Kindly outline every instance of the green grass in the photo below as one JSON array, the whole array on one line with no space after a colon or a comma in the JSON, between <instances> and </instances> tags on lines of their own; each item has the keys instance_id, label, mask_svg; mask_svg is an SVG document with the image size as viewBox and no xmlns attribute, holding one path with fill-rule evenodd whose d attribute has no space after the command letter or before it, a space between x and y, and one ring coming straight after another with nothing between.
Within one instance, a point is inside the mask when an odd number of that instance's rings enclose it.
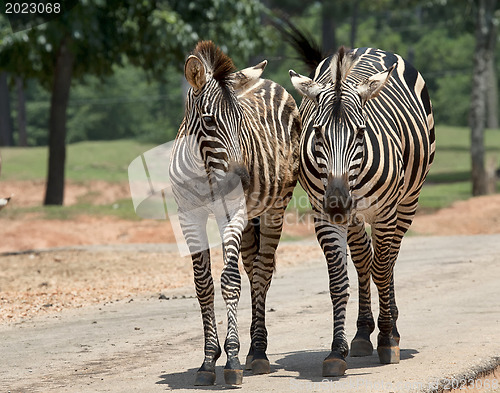
<instances>
[{"instance_id":1,"label":"green grass","mask_svg":"<svg viewBox=\"0 0 500 393\"><path fill-rule=\"evenodd\" d=\"M154 144L145 144L130 140L119 140L117 141L88 141L68 145L66 161L66 179L76 181L94 180L115 181L124 181L128 180L127 169L132 160L142 153L152 148ZM37 180L46 178L48 149L44 147L14 148L1 148L2 160L2 180Z\"/></svg>"},{"instance_id":2,"label":"green grass","mask_svg":"<svg viewBox=\"0 0 500 393\"><path fill-rule=\"evenodd\" d=\"M2 211L2 217L10 219L15 219L23 216L27 214L35 214L39 217L44 219L65 220L70 220L82 214L94 216L112 216L127 220L140 220L141 218L135 213L131 199L123 199L115 201L113 204L98 205L87 203L78 203L68 206L44 206L22 207L11 207Z\"/></svg>"},{"instance_id":3,"label":"green grass","mask_svg":"<svg viewBox=\"0 0 500 393\"><path fill-rule=\"evenodd\" d=\"M442 126L436 126L436 151L435 158L420 197L420 207L426 209L439 209L450 205L457 200L464 200L471 197L471 187L470 130L466 128ZM486 163L494 162L496 168L500 167L500 130L487 130L485 134L486 158Z\"/></svg>"},{"instance_id":4,"label":"green grass","mask_svg":"<svg viewBox=\"0 0 500 393\"><path fill-rule=\"evenodd\" d=\"M311 210L311 208L307 194L297 181L297 185L293 192L293 196L286 210L296 210L300 214L305 213Z\"/></svg>"},{"instance_id":5,"label":"green grass","mask_svg":"<svg viewBox=\"0 0 500 393\"><path fill-rule=\"evenodd\" d=\"M67 145L66 181L82 182L88 180L101 180L109 182L122 182L128 180L128 167L132 160L144 152L152 148L154 144L145 144L130 140L120 140L116 141L95 142L89 141ZM26 208L13 205L8 209L2 210L2 216L14 219L28 213L35 213L43 218L52 219L71 219L80 214L95 215L109 215L132 220L139 218L134 211L131 199L119 200L112 204L102 205L95 205L90 203L91 195L87 195L74 205L68 206L38 206ZM21 148L1 148L2 160L2 171L0 181L0 192L2 192L2 181L9 180L42 180L46 179L48 149L44 147L37 147Z\"/></svg>"},{"instance_id":6,"label":"green grass","mask_svg":"<svg viewBox=\"0 0 500 393\"><path fill-rule=\"evenodd\" d=\"M46 178L46 172L48 152L47 147L36 147L24 148L10 147L8 148L4 147L0 149L2 157L1 180L34 180Z\"/></svg>"}]
</instances>

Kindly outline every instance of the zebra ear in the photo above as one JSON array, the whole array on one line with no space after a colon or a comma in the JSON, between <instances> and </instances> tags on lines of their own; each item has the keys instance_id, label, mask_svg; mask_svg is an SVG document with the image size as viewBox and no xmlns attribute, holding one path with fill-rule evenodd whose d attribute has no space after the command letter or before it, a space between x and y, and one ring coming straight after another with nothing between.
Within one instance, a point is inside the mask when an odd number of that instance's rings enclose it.
<instances>
[{"instance_id":1,"label":"zebra ear","mask_svg":"<svg viewBox=\"0 0 500 393\"><path fill-rule=\"evenodd\" d=\"M265 60L260 63L252 67L249 67L242 70L236 72L232 75L234 91L239 90L250 86L258 80L261 76L267 64L267 60Z\"/></svg>"},{"instance_id":2,"label":"zebra ear","mask_svg":"<svg viewBox=\"0 0 500 393\"><path fill-rule=\"evenodd\" d=\"M357 87L358 94L360 95L363 106L369 99L375 98L378 95L385 85L389 78L396 65L397 64L393 64L390 68L386 70L373 75L368 78L364 81L360 83Z\"/></svg>"},{"instance_id":3,"label":"zebra ear","mask_svg":"<svg viewBox=\"0 0 500 393\"><path fill-rule=\"evenodd\" d=\"M199 58L191 54L186 61L184 70L186 78L188 82L194 89L201 90L206 82L206 73L205 68L203 64Z\"/></svg>"},{"instance_id":4,"label":"zebra ear","mask_svg":"<svg viewBox=\"0 0 500 393\"><path fill-rule=\"evenodd\" d=\"M323 85L320 84L305 76L299 74L292 70L288 70L291 78L291 81L295 89L302 95L308 98L317 103L317 97L322 89L323 89Z\"/></svg>"}]
</instances>

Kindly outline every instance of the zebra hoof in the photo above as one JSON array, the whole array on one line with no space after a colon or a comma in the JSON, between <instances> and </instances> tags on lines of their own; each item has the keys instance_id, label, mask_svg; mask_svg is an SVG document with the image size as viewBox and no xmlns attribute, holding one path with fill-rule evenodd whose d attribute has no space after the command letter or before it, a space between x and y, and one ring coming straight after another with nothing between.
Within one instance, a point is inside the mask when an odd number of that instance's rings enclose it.
<instances>
[{"instance_id":1,"label":"zebra hoof","mask_svg":"<svg viewBox=\"0 0 500 393\"><path fill-rule=\"evenodd\" d=\"M336 377L344 375L347 368L347 364L343 358L339 355L333 352L323 361L323 368L322 375L325 377Z\"/></svg>"},{"instance_id":2,"label":"zebra hoof","mask_svg":"<svg viewBox=\"0 0 500 393\"><path fill-rule=\"evenodd\" d=\"M265 374L269 374L270 372L270 363L268 359L267 358L265 359L255 359L251 362L251 366L252 372L254 375Z\"/></svg>"},{"instance_id":3,"label":"zebra hoof","mask_svg":"<svg viewBox=\"0 0 500 393\"><path fill-rule=\"evenodd\" d=\"M245 370L252 370L252 366L253 356L252 354L248 354L246 358L245 366Z\"/></svg>"},{"instance_id":4,"label":"zebra hoof","mask_svg":"<svg viewBox=\"0 0 500 393\"><path fill-rule=\"evenodd\" d=\"M215 384L216 376L215 372L205 371L198 371L196 375L195 384L195 386L211 386Z\"/></svg>"},{"instance_id":5,"label":"zebra hoof","mask_svg":"<svg viewBox=\"0 0 500 393\"><path fill-rule=\"evenodd\" d=\"M229 385L240 385L242 384L243 376L243 370L241 369L224 369L224 375L225 383Z\"/></svg>"},{"instance_id":6,"label":"zebra hoof","mask_svg":"<svg viewBox=\"0 0 500 393\"><path fill-rule=\"evenodd\" d=\"M379 359L382 364L396 364L400 362L400 349L395 339L392 335L386 336L379 334L378 339L377 351L379 356Z\"/></svg>"},{"instance_id":7,"label":"zebra hoof","mask_svg":"<svg viewBox=\"0 0 500 393\"><path fill-rule=\"evenodd\" d=\"M380 363L385 364L396 364L400 362L400 350L399 346L395 345L397 346L383 347L378 346L377 350L380 362Z\"/></svg>"},{"instance_id":8,"label":"zebra hoof","mask_svg":"<svg viewBox=\"0 0 500 393\"><path fill-rule=\"evenodd\" d=\"M361 338L357 338L355 337L352 341L351 343L350 354L351 357L358 357L371 356L373 352L373 346L370 340L368 340Z\"/></svg>"},{"instance_id":9,"label":"zebra hoof","mask_svg":"<svg viewBox=\"0 0 500 393\"><path fill-rule=\"evenodd\" d=\"M392 331L392 333L393 337L399 347L400 341L400 335L396 328L394 327Z\"/></svg>"}]
</instances>

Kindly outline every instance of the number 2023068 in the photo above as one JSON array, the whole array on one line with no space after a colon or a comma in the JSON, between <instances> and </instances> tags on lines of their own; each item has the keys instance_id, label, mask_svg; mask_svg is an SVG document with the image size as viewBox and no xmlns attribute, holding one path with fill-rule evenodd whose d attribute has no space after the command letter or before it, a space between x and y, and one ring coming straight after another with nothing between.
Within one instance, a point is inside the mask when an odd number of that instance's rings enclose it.
<instances>
[{"instance_id":1,"label":"number 2023068","mask_svg":"<svg viewBox=\"0 0 500 393\"><path fill-rule=\"evenodd\" d=\"M5 14L50 14L54 13L57 14L61 12L61 3L5 3Z\"/></svg>"}]
</instances>

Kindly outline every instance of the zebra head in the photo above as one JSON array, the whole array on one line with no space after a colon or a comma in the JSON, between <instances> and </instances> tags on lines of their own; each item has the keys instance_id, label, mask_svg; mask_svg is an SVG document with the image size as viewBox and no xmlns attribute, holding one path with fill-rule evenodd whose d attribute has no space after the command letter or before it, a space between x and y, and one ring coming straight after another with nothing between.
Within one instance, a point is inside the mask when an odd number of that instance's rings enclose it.
<instances>
[{"instance_id":1,"label":"zebra head","mask_svg":"<svg viewBox=\"0 0 500 393\"><path fill-rule=\"evenodd\" d=\"M237 95L239 91L248 87L259 79L267 63L265 60L254 67L235 72L232 60L210 41L201 41L196 47L185 63L185 76L191 87L188 91L184 121L185 127L185 135L191 137L193 153L200 158L208 176L217 182L220 189L227 194L241 182L244 190L249 189L250 177L244 162L240 136L244 115L242 108L238 102Z\"/></svg>"},{"instance_id":2,"label":"zebra head","mask_svg":"<svg viewBox=\"0 0 500 393\"><path fill-rule=\"evenodd\" d=\"M349 221L353 205L352 190L356 183L363 159L364 137L366 126L366 116L364 112L364 107L367 101L377 96L384 86L393 70L394 66L357 83L346 79L355 64L355 59L344 51L343 46L332 60L327 74L320 74L316 81L290 70L292 84L306 99L301 108L302 118L305 130L312 130L314 134L312 139L315 151L314 158L319 169L324 188L323 203L323 210L331 221L338 224L344 224ZM310 99L314 104L307 103Z\"/></svg>"}]
</instances>

